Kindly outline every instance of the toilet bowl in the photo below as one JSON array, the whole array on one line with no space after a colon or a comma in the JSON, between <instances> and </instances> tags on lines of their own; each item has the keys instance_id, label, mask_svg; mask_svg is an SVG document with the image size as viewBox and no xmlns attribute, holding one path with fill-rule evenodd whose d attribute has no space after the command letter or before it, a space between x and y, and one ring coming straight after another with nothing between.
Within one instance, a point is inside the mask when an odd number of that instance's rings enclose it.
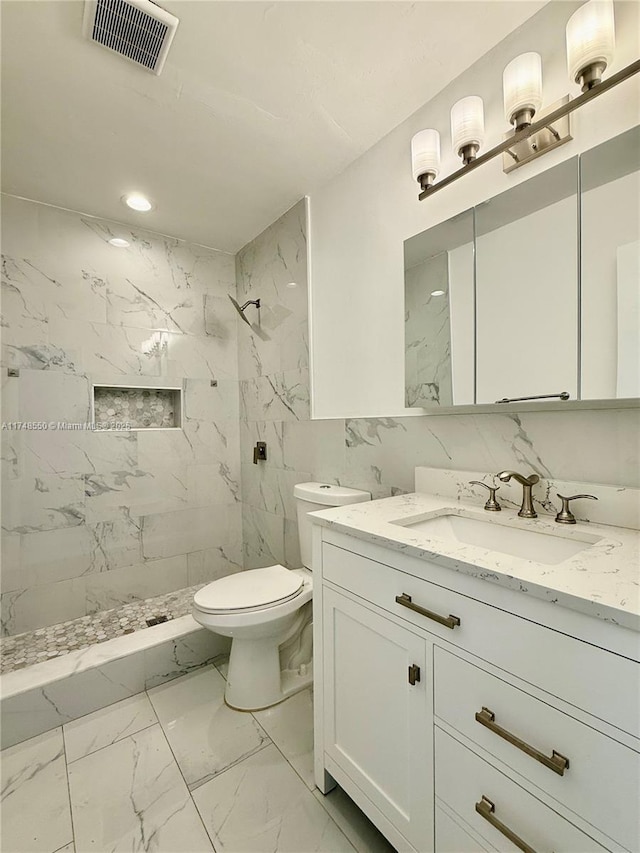
<instances>
[{"instance_id":1,"label":"toilet bowl","mask_svg":"<svg viewBox=\"0 0 640 853\"><path fill-rule=\"evenodd\" d=\"M319 483L305 483L294 486L297 509L300 545L303 568L289 569L279 564L245 571L216 580L195 592L192 608L193 618L205 628L232 639L225 695L227 704L240 710L256 710L274 705L310 685L312 678L311 624L312 620L311 523L307 513L325 508L370 500L372 496L367 492Z\"/></svg>"}]
</instances>

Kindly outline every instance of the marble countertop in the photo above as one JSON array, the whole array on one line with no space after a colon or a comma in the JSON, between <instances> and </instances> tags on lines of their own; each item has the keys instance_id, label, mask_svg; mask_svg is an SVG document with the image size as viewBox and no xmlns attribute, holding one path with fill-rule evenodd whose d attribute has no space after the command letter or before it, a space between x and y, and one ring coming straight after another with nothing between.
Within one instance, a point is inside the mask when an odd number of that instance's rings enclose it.
<instances>
[{"instance_id":1,"label":"marble countertop","mask_svg":"<svg viewBox=\"0 0 640 853\"><path fill-rule=\"evenodd\" d=\"M519 519L515 510L503 510L497 518L486 519L503 525L570 538L582 539L593 543L577 554L554 565L547 565L459 542L451 538L441 538L391 522L406 517L424 514L437 516L444 513L494 516L483 512L481 504L421 493L404 495L315 512L310 515L316 524L419 558L425 558L445 567L635 630L640 632L640 533L636 530L579 522L575 525L557 525L552 516L529 519Z\"/></svg>"}]
</instances>

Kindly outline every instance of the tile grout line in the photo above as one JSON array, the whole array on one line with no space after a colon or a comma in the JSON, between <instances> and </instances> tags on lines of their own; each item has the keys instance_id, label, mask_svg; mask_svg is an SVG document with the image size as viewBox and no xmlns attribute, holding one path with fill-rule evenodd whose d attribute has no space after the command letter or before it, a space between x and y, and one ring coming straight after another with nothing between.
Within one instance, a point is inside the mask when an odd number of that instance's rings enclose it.
<instances>
[{"instance_id":1,"label":"tile grout line","mask_svg":"<svg viewBox=\"0 0 640 853\"><path fill-rule=\"evenodd\" d=\"M212 838L205 824L199 809L192 795L192 792L189 786L166 734L147 690L144 690L145 694L152 707L158 723L162 736L164 739L186 789L188 797L194 808L198 819L204 830L205 835L210 841L213 853L217 852Z\"/></svg>"},{"instance_id":2,"label":"tile grout line","mask_svg":"<svg viewBox=\"0 0 640 853\"><path fill-rule=\"evenodd\" d=\"M64 725L60 725L63 746L65 765L65 773L67 784L67 790L69 801L69 809L72 837L71 842L75 851L76 847L76 840L74 820L74 816L69 775L69 764L67 757L66 737L65 736Z\"/></svg>"},{"instance_id":3,"label":"tile grout line","mask_svg":"<svg viewBox=\"0 0 640 853\"><path fill-rule=\"evenodd\" d=\"M305 781L277 744L276 742L271 739L271 741L284 760L296 775L303 785L306 792L316 800L317 800L327 816L330 819L347 842L353 849L354 853L357 853L357 849L346 835L335 819L324 805L323 801L315 797L315 791L319 790L315 784L313 789L310 789Z\"/></svg>"},{"instance_id":4,"label":"tile grout line","mask_svg":"<svg viewBox=\"0 0 640 853\"><path fill-rule=\"evenodd\" d=\"M155 725L159 725L159 720L148 725L115 740L81 756L68 762L67 766L74 764L86 758L96 755L100 752L113 746L155 726Z\"/></svg>"}]
</instances>

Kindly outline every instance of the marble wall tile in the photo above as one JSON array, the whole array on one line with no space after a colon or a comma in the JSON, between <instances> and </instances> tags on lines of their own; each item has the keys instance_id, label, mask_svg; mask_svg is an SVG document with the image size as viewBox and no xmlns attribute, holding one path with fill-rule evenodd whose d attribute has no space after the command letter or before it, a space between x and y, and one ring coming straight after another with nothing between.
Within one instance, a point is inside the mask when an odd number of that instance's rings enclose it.
<instances>
[{"instance_id":1,"label":"marble wall tile","mask_svg":"<svg viewBox=\"0 0 640 853\"><path fill-rule=\"evenodd\" d=\"M24 586L22 567L21 540L21 534L3 531L1 538L0 575L0 585L3 592L7 592L19 590Z\"/></svg>"},{"instance_id":2,"label":"marble wall tile","mask_svg":"<svg viewBox=\"0 0 640 853\"><path fill-rule=\"evenodd\" d=\"M78 577L62 581L24 588L1 594L1 627L3 636L22 633L44 625L51 625L84 615L85 609L85 578Z\"/></svg>"},{"instance_id":3,"label":"marble wall tile","mask_svg":"<svg viewBox=\"0 0 640 853\"><path fill-rule=\"evenodd\" d=\"M187 555L188 585L193 586L198 584L209 583L219 578L242 570L242 545L239 541L239 547L226 551L220 547L191 553ZM234 559L229 558L228 552L233 553Z\"/></svg>"},{"instance_id":4,"label":"marble wall tile","mask_svg":"<svg viewBox=\"0 0 640 853\"><path fill-rule=\"evenodd\" d=\"M244 568L249 569L283 563L285 558L284 549L284 517L272 514L243 503L243 536Z\"/></svg>"},{"instance_id":5,"label":"marble wall tile","mask_svg":"<svg viewBox=\"0 0 640 853\"><path fill-rule=\"evenodd\" d=\"M240 501L241 482L240 477L240 468L238 464L239 452L229 453L228 461L220 461L212 463L200 463L188 466L186 474L187 489L192 503L197 506L209 506L222 503L232 503Z\"/></svg>"},{"instance_id":6,"label":"marble wall tile","mask_svg":"<svg viewBox=\"0 0 640 853\"><path fill-rule=\"evenodd\" d=\"M304 198L239 252L236 258L236 276L240 303L250 299L261 298L261 308L256 317L263 336L255 334L246 326L239 331L239 375L242 380L308 367L307 322L308 303L307 297L306 208Z\"/></svg>"},{"instance_id":7,"label":"marble wall tile","mask_svg":"<svg viewBox=\"0 0 640 853\"><path fill-rule=\"evenodd\" d=\"M144 559L149 560L213 548L225 539L229 509L227 505L219 504L214 506L194 508L146 516L142 520L142 542Z\"/></svg>"},{"instance_id":8,"label":"marble wall tile","mask_svg":"<svg viewBox=\"0 0 640 853\"><path fill-rule=\"evenodd\" d=\"M281 563L289 568L298 568L302 566L302 561L298 525L297 520L284 518L284 559L280 561Z\"/></svg>"},{"instance_id":9,"label":"marble wall tile","mask_svg":"<svg viewBox=\"0 0 640 853\"><path fill-rule=\"evenodd\" d=\"M22 431L22 469L25 474L40 477L47 474L88 475L101 474L116 471L121 472L134 471L137 467L137 432L104 432L67 430L55 431Z\"/></svg>"},{"instance_id":10,"label":"marble wall tile","mask_svg":"<svg viewBox=\"0 0 640 853\"><path fill-rule=\"evenodd\" d=\"M211 386L211 379L186 379L184 390L184 415L189 420L211 422L237 421L239 416L239 409L238 386L236 380L218 379L218 386Z\"/></svg>"},{"instance_id":11,"label":"marble wall tile","mask_svg":"<svg viewBox=\"0 0 640 853\"><path fill-rule=\"evenodd\" d=\"M3 507L2 530L24 533L76 526L84 523L84 486L82 477L60 474L44 474L40 476L25 476L15 480L4 481L2 485Z\"/></svg>"},{"instance_id":12,"label":"marble wall tile","mask_svg":"<svg viewBox=\"0 0 640 853\"><path fill-rule=\"evenodd\" d=\"M267 443L267 461L260 461L260 467L271 468L284 468L283 445L283 422L273 421L240 421L240 454L242 464L252 463L253 457L253 450L257 442L261 441Z\"/></svg>"},{"instance_id":13,"label":"marble wall tile","mask_svg":"<svg viewBox=\"0 0 640 853\"><path fill-rule=\"evenodd\" d=\"M187 507L194 496L190 494L185 471L177 465L173 465L171 470L155 465L150 465L151 470L144 471L139 469L115 471L111 473L88 475L84 476L85 500L85 517L87 524L111 520L127 512L132 516L138 517L142 515Z\"/></svg>"},{"instance_id":14,"label":"marble wall tile","mask_svg":"<svg viewBox=\"0 0 640 853\"><path fill-rule=\"evenodd\" d=\"M229 638L223 637L205 629L199 629L174 640L150 647L144 651L145 689L150 689L187 674L203 666L212 664L214 659L229 652L231 642Z\"/></svg>"},{"instance_id":15,"label":"marble wall tile","mask_svg":"<svg viewBox=\"0 0 640 853\"><path fill-rule=\"evenodd\" d=\"M299 369L241 381L240 386L240 412L241 420L254 421L285 421L308 420L310 416L309 380L308 369Z\"/></svg>"},{"instance_id":16,"label":"marble wall tile","mask_svg":"<svg viewBox=\"0 0 640 853\"><path fill-rule=\"evenodd\" d=\"M85 575L104 572L132 565L141 560L141 538L139 525L130 518L116 520L90 525L81 525L53 530L23 534L21 562L22 570L29 586L38 586Z\"/></svg>"},{"instance_id":17,"label":"marble wall tile","mask_svg":"<svg viewBox=\"0 0 640 853\"><path fill-rule=\"evenodd\" d=\"M2 796L1 805L2 827L2 848L7 851L29 851L33 853L50 853L71 842L73 838L62 729L57 728L3 751L2 758Z\"/></svg>"},{"instance_id":18,"label":"marble wall tile","mask_svg":"<svg viewBox=\"0 0 640 853\"><path fill-rule=\"evenodd\" d=\"M311 481L311 474L307 472L300 472L287 469L261 467L262 463L255 464L242 465L243 491L243 501L247 504L270 513L294 520L297 513L295 500L293 494L294 486L298 483Z\"/></svg>"},{"instance_id":19,"label":"marble wall tile","mask_svg":"<svg viewBox=\"0 0 640 853\"><path fill-rule=\"evenodd\" d=\"M6 196L3 200L3 365L20 367L20 378L8 380L3 374L4 417L13 420L89 422L91 385L170 385L185 389L185 428L153 438L147 433L55 431L3 434L3 524L12 534L4 553L11 562L3 600L3 630L26 630L83 614L106 600L134 595L146 586L142 579L141 529L147 517L146 539L150 558L182 557L181 571L162 573L163 590L172 575L176 584L186 583L186 553L211 550L238 560L240 511L233 523L195 524L194 536L172 513L238 501L240 487L238 410L237 315L228 297L236 294L234 256L198 246ZM124 250L107 244L112 236L124 237L131 245ZM155 535L153 517L164 515L169 525ZM93 577L88 600L85 595L85 577ZM110 579L92 576L114 571Z\"/></svg>"},{"instance_id":20,"label":"marble wall tile","mask_svg":"<svg viewBox=\"0 0 640 853\"><path fill-rule=\"evenodd\" d=\"M312 472L313 479L322 482L338 482L344 475L346 463L345 425L343 420L318 420L316 421L290 421L283 424L283 442L284 446L283 467L295 470Z\"/></svg>"},{"instance_id":21,"label":"marble wall tile","mask_svg":"<svg viewBox=\"0 0 640 853\"><path fill-rule=\"evenodd\" d=\"M149 598L188 586L187 555L183 554L175 557L149 561L86 577L86 612L89 614L117 607L133 601Z\"/></svg>"}]
</instances>

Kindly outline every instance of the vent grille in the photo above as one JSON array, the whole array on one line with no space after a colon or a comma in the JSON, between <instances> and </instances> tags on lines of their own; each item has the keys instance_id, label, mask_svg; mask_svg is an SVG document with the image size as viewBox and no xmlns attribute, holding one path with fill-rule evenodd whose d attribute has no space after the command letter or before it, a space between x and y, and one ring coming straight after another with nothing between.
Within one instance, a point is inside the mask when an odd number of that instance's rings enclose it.
<instances>
[{"instance_id":1,"label":"vent grille","mask_svg":"<svg viewBox=\"0 0 640 853\"><path fill-rule=\"evenodd\" d=\"M161 71L178 23L178 19L148 0L91 0L85 3L85 15L84 28L85 36L157 74Z\"/></svg>"}]
</instances>

